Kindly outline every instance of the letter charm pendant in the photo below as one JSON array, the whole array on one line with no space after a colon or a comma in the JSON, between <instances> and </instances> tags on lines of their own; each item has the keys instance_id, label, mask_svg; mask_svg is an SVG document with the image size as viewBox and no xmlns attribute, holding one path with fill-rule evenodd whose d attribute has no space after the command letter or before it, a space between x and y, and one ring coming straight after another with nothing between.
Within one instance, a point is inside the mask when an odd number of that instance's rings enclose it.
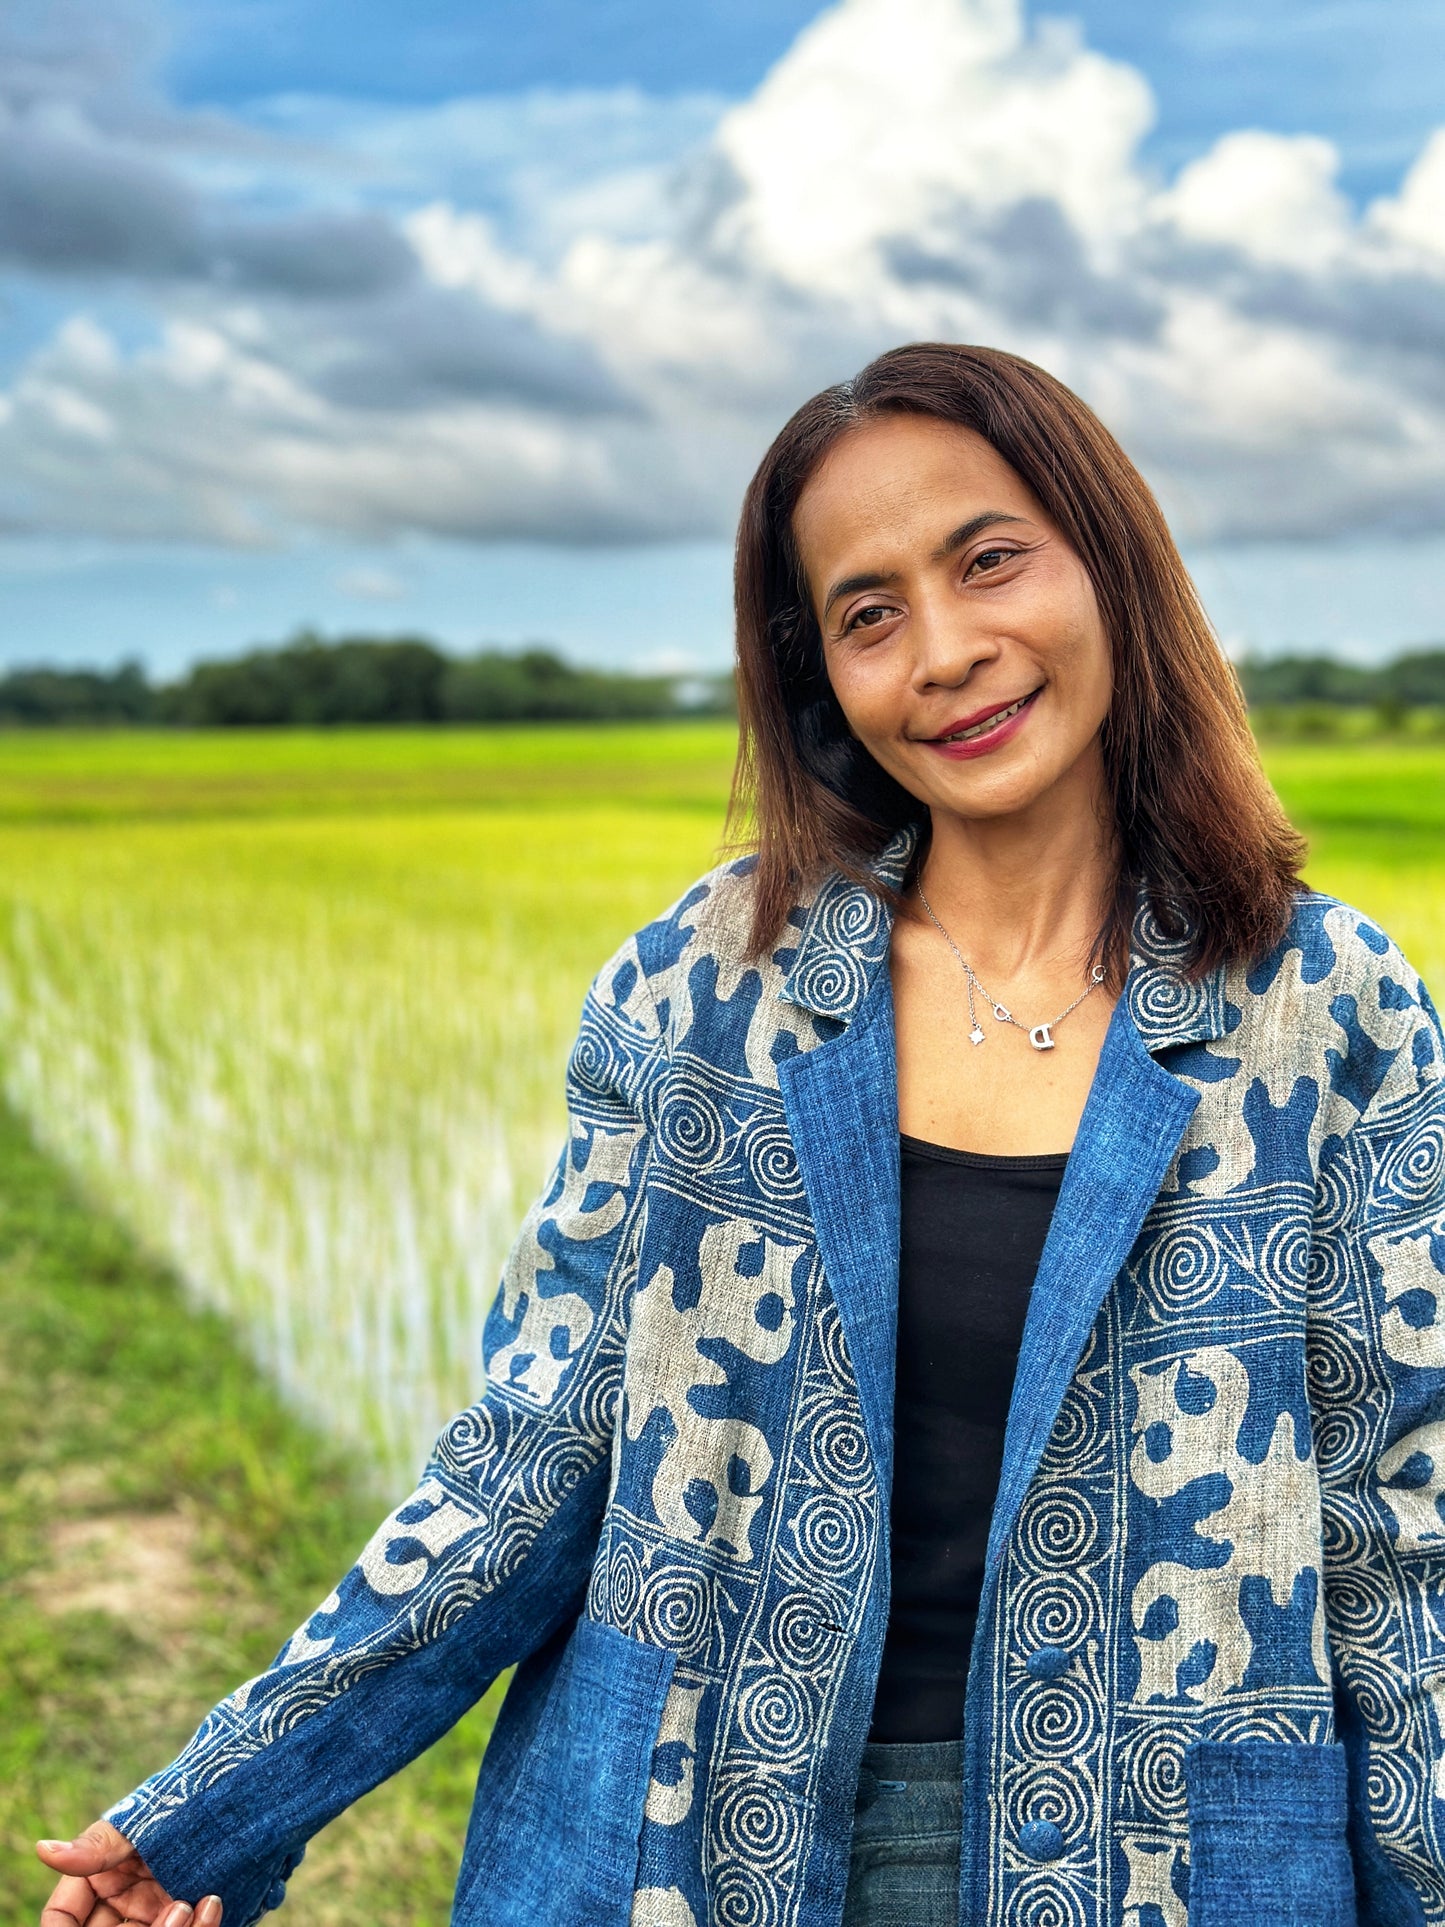
<instances>
[{"instance_id":1,"label":"letter charm pendant","mask_svg":"<svg viewBox=\"0 0 1445 1927\"><path fill-rule=\"evenodd\" d=\"M1051 1035L1052 1025L1048 1023L1041 1023L1029 1029L1029 1041L1036 1050L1044 1051L1055 1048L1055 1041Z\"/></svg>"}]
</instances>

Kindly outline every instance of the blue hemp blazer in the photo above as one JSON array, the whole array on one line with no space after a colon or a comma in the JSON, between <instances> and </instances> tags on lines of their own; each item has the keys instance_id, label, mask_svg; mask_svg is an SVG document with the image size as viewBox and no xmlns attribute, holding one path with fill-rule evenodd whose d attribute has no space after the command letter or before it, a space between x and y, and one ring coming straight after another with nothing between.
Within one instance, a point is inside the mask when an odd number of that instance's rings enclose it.
<instances>
[{"instance_id":1,"label":"blue hemp blazer","mask_svg":"<svg viewBox=\"0 0 1445 1927\"><path fill-rule=\"evenodd\" d=\"M804 905L761 967L744 961L749 862L720 867L621 949L592 985L569 1070L570 1141L511 1253L485 1332L488 1391L442 1433L421 1482L266 1672L220 1703L179 1758L110 1812L175 1894L221 1893L230 1927L278 1904L309 1835L444 1732L506 1666L518 1668L482 1766L453 1920L475 1927L836 1927L844 1898L855 1790L887 1615L899 1165L887 910L872 892L835 875ZM1266 962L1189 983L1142 898L1125 991L1112 1017L1037 1276L1021 1350L968 1689L961 1920L968 1927L1322 1927L1445 1920L1445 1049L1425 987L1378 928L1341 902L1304 892L1288 935ZM911 848L904 832L877 865L896 882Z\"/></svg>"}]
</instances>

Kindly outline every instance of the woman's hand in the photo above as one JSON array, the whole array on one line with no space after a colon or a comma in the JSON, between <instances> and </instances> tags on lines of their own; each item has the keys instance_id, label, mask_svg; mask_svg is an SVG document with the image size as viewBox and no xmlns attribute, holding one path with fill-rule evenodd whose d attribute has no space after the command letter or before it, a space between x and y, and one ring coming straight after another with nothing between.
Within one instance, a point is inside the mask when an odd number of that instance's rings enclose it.
<instances>
[{"instance_id":1,"label":"woman's hand","mask_svg":"<svg viewBox=\"0 0 1445 1927\"><path fill-rule=\"evenodd\" d=\"M62 1875L41 1916L40 1927L122 1927L122 1923L141 1923L143 1927L219 1927L222 1909L218 1896L207 1896L194 1908L171 1899L128 1840L114 1826L98 1820L73 1842L41 1841L36 1848L42 1862Z\"/></svg>"}]
</instances>

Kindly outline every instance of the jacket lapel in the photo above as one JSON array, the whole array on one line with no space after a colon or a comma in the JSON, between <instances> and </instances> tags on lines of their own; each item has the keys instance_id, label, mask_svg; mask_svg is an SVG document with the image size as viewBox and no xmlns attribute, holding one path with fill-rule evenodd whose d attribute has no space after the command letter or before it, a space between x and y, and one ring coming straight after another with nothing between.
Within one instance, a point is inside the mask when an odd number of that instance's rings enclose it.
<instances>
[{"instance_id":1,"label":"jacket lapel","mask_svg":"<svg viewBox=\"0 0 1445 1927\"><path fill-rule=\"evenodd\" d=\"M1136 999L1126 991L1113 1012L1035 1279L1019 1357L1006 1432L1004 1461L989 1540L987 1575L991 1578L1027 1488L1035 1473L1104 1296L1128 1256L1200 1097L1198 1093L1152 1059L1132 1013Z\"/></svg>"},{"instance_id":2,"label":"jacket lapel","mask_svg":"<svg viewBox=\"0 0 1445 1927\"><path fill-rule=\"evenodd\" d=\"M857 1380L866 1434L886 1492L892 1464L892 1424L899 1232L899 1153L893 1010L888 970L877 968L861 1006L840 1036L781 1062L779 1076L787 1120L811 1210L821 1259L837 1305Z\"/></svg>"}]
</instances>

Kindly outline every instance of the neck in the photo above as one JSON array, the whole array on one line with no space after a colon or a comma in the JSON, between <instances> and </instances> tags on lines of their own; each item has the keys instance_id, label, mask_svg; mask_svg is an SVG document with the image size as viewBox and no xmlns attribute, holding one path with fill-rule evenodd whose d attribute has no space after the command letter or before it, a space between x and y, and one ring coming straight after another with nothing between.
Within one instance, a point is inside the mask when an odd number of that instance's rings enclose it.
<instances>
[{"instance_id":1,"label":"neck","mask_svg":"<svg viewBox=\"0 0 1445 1927\"><path fill-rule=\"evenodd\" d=\"M922 877L929 900L963 952L986 979L990 970L1003 978L1050 965L1084 967L1111 898L1115 877L1115 839L1102 767L1055 786L1027 810L993 817L963 817L935 807Z\"/></svg>"}]
</instances>

